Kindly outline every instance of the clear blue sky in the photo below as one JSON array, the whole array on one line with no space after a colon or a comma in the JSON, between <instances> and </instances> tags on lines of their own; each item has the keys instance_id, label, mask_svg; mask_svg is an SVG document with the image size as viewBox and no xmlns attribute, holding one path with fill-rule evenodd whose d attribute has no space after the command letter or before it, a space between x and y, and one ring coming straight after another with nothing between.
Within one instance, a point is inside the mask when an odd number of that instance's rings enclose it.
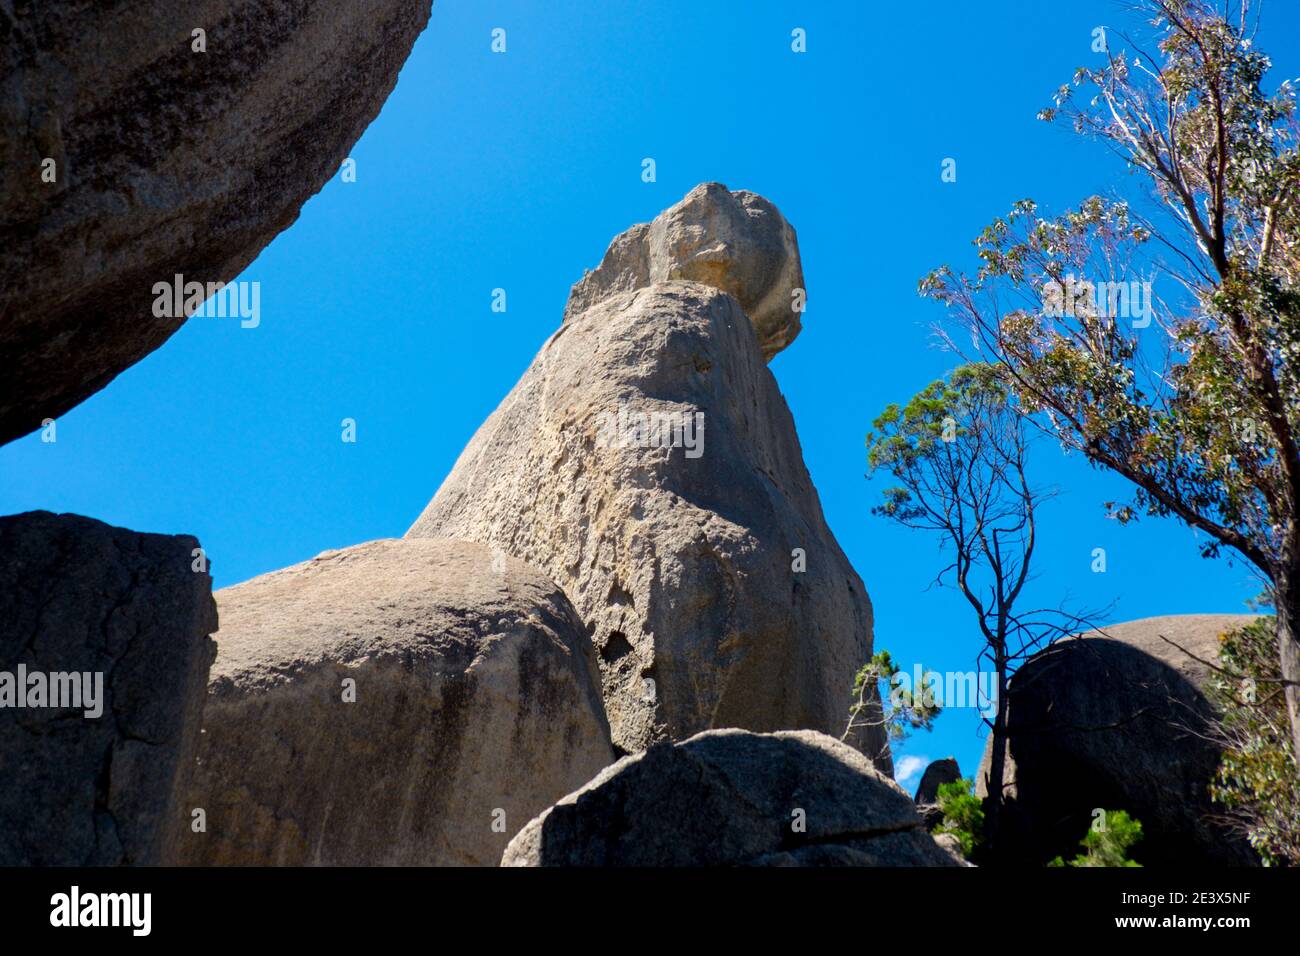
<instances>
[{"instance_id":1,"label":"clear blue sky","mask_svg":"<svg viewBox=\"0 0 1300 956\"><path fill-rule=\"evenodd\" d=\"M240 278L261 281L261 326L245 330L233 319L194 318L169 343L59 421L57 444L31 436L0 449L0 514L41 508L79 513L138 530L196 534L210 553L218 587L365 540L402 534L436 490L469 437L511 387L559 321L570 285L597 263L613 235L651 217L703 180L754 190L773 200L797 228L810 298L802 336L770 366L789 404L830 525L868 586L876 611L876 646L938 670L969 670L977 649L970 611L956 593L926 589L940 565L934 541L890 526L868 512L884 482L866 482L864 435L882 405L905 398L955 364L929 342L938 307L915 297L916 279L941 262L971 266L970 241L989 220L1026 195L1055 210L1127 180L1103 149L1033 119L1055 89L1089 58L1093 27L1135 25L1115 0L969 0L912 4L695 0L569 0L555 3L440 0L384 110L355 147L358 182L331 181ZM1062 491L1043 516L1035 598L1115 605L1115 621L1165 613L1238 612L1257 589L1243 568L1197 558L1193 533L1167 521L1122 528L1104 519L1100 501L1123 495L1123 485L1044 446L1035 462L1037 479ZM983 742L973 711L951 711L900 751L919 758L953 755L973 774ZM1274 56L1277 77L1300 74L1300 3L1268 2L1259 44ZM488 49L494 27L508 30L504 56ZM807 29L807 54L789 50L794 27ZM944 157L957 159L957 183L939 180ZM357 420L357 443L339 441L344 417ZM1091 552L1106 548L1108 573L1091 573ZM508 313L489 309L495 287L507 289ZM656 159L658 182L640 180L644 157Z\"/></svg>"}]
</instances>

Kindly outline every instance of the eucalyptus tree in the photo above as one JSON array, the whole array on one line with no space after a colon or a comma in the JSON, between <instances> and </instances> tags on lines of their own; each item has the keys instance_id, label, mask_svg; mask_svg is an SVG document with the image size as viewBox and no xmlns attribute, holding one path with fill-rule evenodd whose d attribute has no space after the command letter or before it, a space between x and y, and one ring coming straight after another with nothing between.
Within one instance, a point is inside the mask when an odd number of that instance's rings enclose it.
<instances>
[{"instance_id":1,"label":"eucalyptus tree","mask_svg":"<svg viewBox=\"0 0 1300 956\"><path fill-rule=\"evenodd\" d=\"M1110 507L1121 523L1146 515L1174 516L1203 534L1202 553L1240 557L1254 567L1269 589L1276 612L1277 686L1286 703L1293 754L1300 754L1300 137L1293 82L1264 89L1271 60L1253 44L1259 13L1245 0L1218 5L1204 0L1142 0L1150 17L1151 49L1124 36L1124 52L1100 51L1098 66L1080 69L1040 116L1103 142L1132 173L1129 198L1093 196L1065 215L1046 217L1031 200L1019 202L976 240L981 265L973 275L943 267L921 281L921 292L944 303L965 334L947 328L954 348L995 364L1025 411L1063 444L1133 483L1133 501ZM1133 315L1134 292L1161 290Z\"/></svg>"}]
</instances>

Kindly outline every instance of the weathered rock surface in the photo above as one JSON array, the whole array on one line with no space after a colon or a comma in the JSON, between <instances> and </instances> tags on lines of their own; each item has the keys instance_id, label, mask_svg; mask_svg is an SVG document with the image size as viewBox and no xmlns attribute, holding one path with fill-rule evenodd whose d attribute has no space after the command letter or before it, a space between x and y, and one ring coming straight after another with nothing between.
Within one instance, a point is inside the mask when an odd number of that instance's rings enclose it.
<instances>
[{"instance_id":1,"label":"weathered rock surface","mask_svg":"<svg viewBox=\"0 0 1300 956\"><path fill-rule=\"evenodd\" d=\"M39 2L0 3L0 264L0 444L21 436L78 404L171 337L184 319L154 317L154 284L180 273L189 281L226 282L242 271L273 238L295 220L302 204L325 184L381 107L430 12L430 0L306 0L272 4L259 0L137 0L131 3ZM206 30L206 52L193 51L195 28ZM43 182L44 160L53 159L55 182Z\"/></svg>"},{"instance_id":2,"label":"weathered rock surface","mask_svg":"<svg viewBox=\"0 0 1300 956\"><path fill-rule=\"evenodd\" d=\"M630 754L660 739L683 739L708 728L735 727L758 731L811 728L839 736L847 720L854 672L871 654L872 610L865 588L828 529L802 457L794 424L736 296L696 281L670 280L609 294L581 312L572 308L520 381L474 437L407 537L447 537L488 543L539 566L569 594L600 652L604 697L616 744ZM889 770L888 744L877 725L854 741ZM696 428L693 452L687 430L677 429L677 448L655 439L653 420L657 417ZM707 200L728 209L735 196L703 187L692 192L692 206ZM748 273L748 263L721 271ZM737 244L725 247L740 255L749 247ZM706 209L693 215L711 222Z\"/></svg>"},{"instance_id":3,"label":"weathered rock surface","mask_svg":"<svg viewBox=\"0 0 1300 956\"><path fill-rule=\"evenodd\" d=\"M771 202L745 189L732 192L719 183L705 183L692 189L683 200L658 215L652 222L636 225L614 239L597 269L586 274L572 289L564 319L575 318L612 293L630 291L670 280L691 280L720 289L736 297L756 332L765 361L792 343L802 327L795 297L804 293L804 282L795 231Z\"/></svg>"},{"instance_id":4,"label":"weathered rock surface","mask_svg":"<svg viewBox=\"0 0 1300 956\"><path fill-rule=\"evenodd\" d=\"M197 542L193 537L143 534L74 515L34 512L0 518L0 800L0 866L157 864L168 860L186 822L181 803L196 750L203 691L216 647L208 636L218 625L209 574L192 570ZM73 684L59 675L75 675L79 698L65 696ZM37 701L35 675L46 684L45 697ZM25 701L17 698L19 674L25 675ZM49 704L77 702L80 706L55 708Z\"/></svg>"},{"instance_id":5,"label":"weathered rock surface","mask_svg":"<svg viewBox=\"0 0 1300 956\"><path fill-rule=\"evenodd\" d=\"M924 830L910 798L858 751L824 734L801 731L763 735L731 729L704 732L682 743L660 743L641 754L626 757L528 823L510 843L502 859L502 866L952 866L960 864Z\"/></svg>"},{"instance_id":6,"label":"weathered rock surface","mask_svg":"<svg viewBox=\"0 0 1300 956\"><path fill-rule=\"evenodd\" d=\"M926 825L927 829L932 830L943 821L943 812L938 803L938 790L941 785L961 781L961 774L957 761L952 757L930 762L924 771L914 798L919 813Z\"/></svg>"},{"instance_id":7,"label":"weathered rock surface","mask_svg":"<svg viewBox=\"0 0 1300 956\"><path fill-rule=\"evenodd\" d=\"M1252 615L1182 615L1150 618L1102 628L1105 637L1092 635L1058 642L1026 661L1012 680L1008 699L1010 739L1005 833L999 855L1004 861L1038 866L1059 854L1072 859L1092 820L1093 809L1124 810L1142 822L1144 834L1132 857L1148 866L1211 865L1251 865L1257 860L1245 840L1207 819L1215 811L1206 790L1218 763L1219 750L1203 736L1214 711L1201 691L1210 669L1162 638L1167 638L1198 657L1212 662L1218 655L1218 634L1253 621ZM986 796L990 754L987 747L977 778L977 794Z\"/></svg>"},{"instance_id":8,"label":"weathered rock surface","mask_svg":"<svg viewBox=\"0 0 1300 956\"><path fill-rule=\"evenodd\" d=\"M221 628L204 717L199 764L189 803L206 811L207 832L186 834L184 862L204 864L301 865L496 865L509 837L538 812L613 760L593 651L567 598L534 567L466 542L382 540L347 548L218 592Z\"/></svg>"}]
</instances>

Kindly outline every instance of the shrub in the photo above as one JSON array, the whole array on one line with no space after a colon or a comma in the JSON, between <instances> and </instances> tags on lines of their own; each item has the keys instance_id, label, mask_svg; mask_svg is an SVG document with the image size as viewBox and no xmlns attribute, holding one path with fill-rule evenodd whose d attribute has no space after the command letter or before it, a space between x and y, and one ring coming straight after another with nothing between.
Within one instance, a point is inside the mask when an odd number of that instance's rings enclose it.
<instances>
[{"instance_id":1,"label":"shrub","mask_svg":"<svg viewBox=\"0 0 1300 956\"><path fill-rule=\"evenodd\" d=\"M1142 838L1142 827L1139 821L1130 817L1124 810L1103 811L1099 826L1092 827L1080 844L1086 851L1067 863L1059 855L1047 865L1055 867L1141 867L1139 863L1128 858L1128 850Z\"/></svg>"},{"instance_id":2,"label":"shrub","mask_svg":"<svg viewBox=\"0 0 1300 956\"><path fill-rule=\"evenodd\" d=\"M938 804L944 815L942 822L934 832L952 834L958 841L963 855L969 859L983 841L984 813L981 800L973 794L973 782L970 778L939 785L937 794Z\"/></svg>"}]
</instances>

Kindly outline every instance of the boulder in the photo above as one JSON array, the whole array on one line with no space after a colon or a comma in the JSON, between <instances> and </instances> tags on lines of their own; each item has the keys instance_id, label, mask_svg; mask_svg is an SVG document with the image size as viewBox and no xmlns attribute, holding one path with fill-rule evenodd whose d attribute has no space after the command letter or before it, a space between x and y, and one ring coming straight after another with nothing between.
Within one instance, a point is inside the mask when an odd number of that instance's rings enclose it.
<instances>
[{"instance_id":1,"label":"boulder","mask_svg":"<svg viewBox=\"0 0 1300 956\"><path fill-rule=\"evenodd\" d=\"M961 781L961 774L957 761L951 756L940 760L932 761L924 771L914 798L918 811L928 830L932 830L942 823L944 814L938 803L938 790L941 785Z\"/></svg>"},{"instance_id":2,"label":"boulder","mask_svg":"<svg viewBox=\"0 0 1300 956\"><path fill-rule=\"evenodd\" d=\"M187 832L183 862L194 864L277 865L496 865L507 841L527 820L613 760L592 647L564 593L534 568L480 545L453 541L389 539L324 553L315 559L217 592L221 623L190 807L204 809L207 832Z\"/></svg>"},{"instance_id":3,"label":"boulder","mask_svg":"<svg viewBox=\"0 0 1300 956\"><path fill-rule=\"evenodd\" d=\"M847 723L855 671L871 656L872 611L867 592L828 528L802 456L794 423L736 295L697 281L670 279L610 293L579 312L571 305L564 324L546 343L516 386L475 435L407 537L449 537L486 543L539 566L568 593L599 649L605 702L616 745L631 754L661 739L683 739L706 729L729 726L758 731L813 729L839 736ZM700 187L686 201L703 222L725 221L739 201L720 187ZM878 723L852 739L889 772L888 743ZM750 274L752 263L735 263L717 275ZM751 245L733 242L717 248L746 255ZM707 199L720 207L716 214L697 207Z\"/></svg>"},{"instance_id":4,"label":"boulder","mask_svg":"<svg viewBox=\"0 0 1300 956\"><path fill-rule=\"evenodd\" d=\"M1206 735L1215 713L1202 691L1211 669L1196 659L1216 660L1219 634L1255 620L1251 615L1182 615L1150 618L1106 627L1085 636L1061 640L1027 660L1011 680L1008 696L1009 748L1003 834L996 853L1000 862L1039 866L1058 855L1072 859L1093 820L1094 809L1125 810L1143 824L1143 838L1131 854L1146 866L1251 865L1258 861L1244 838L1215 823L1208 789L1221 752ZM977 794L987 796L992 745L986 749L977 778Z\"/></svg>"},{"instance_id":5,"label":"boulder","mask_svg":"<svg viewBox=\"0 0 1300 956\"><path fill-rule=\"evenodd\" d=\"M256 0L137 0L131 3L41 2L0 3L0 307L0 444L19 437L78 404L163 343L179 328L188 312L160 318L154 312L156 282L226 282L241 272L275 236L295 221L300 208L333 174L382 105L430 12L430 0L304 0L289 4Z\"/></svg>"},{"instance_id":6,"label":"boulder","mask_svg":"<svg viewBox=\"0 0 1300 956\"><path fill-rule=\"evenodd\" d=\"M691 190L683 200L658 215L651 223L635 225L614 239L597 269L589 272L573 287L565 312L565 321L575 318L612 293L630 291L671 280L695 281L723 290L736 298L756 333L764 359L768 361L792 342L801 330L799 302L795 298L806 293L795 231L771 202L747 190L730 191L720 183L704 183Z\"/></svg>"},{"instance_id":7,"label":"boulder","mask_svg":"<svg viewBox=\"0 0 1300 956\"><path fill-rule=\"evenodd\" d=\"M957 761L951 756L940 760L932 761L924 771L913 801L919 805L938 804L938 790L941 785L957 782L962 779Z\"/></svg>"},{"instance_id":8,"label":"boulder","mask_svg":"<svg viewBox=\"0 0 1300 956\"><path fill-rule=\"evenodd\" d=\"M679 743L660 742L643 753L625 757L528 823L510 843L502 857L502 866L914 866L954 866L960 863L926 833L908 795L856 750L828 736L806 730L762 735L729 728L705 732Z\"/></svg>"},{"instance_id":9,"label":"boulder","mask_svg":"<svg viewBox=\"0 0 1300 956\"><path fill-rule=\"evenodd\" d=\"M169 861L186 823L182 801L197 747L203 692L215 651L216 612L205 562L196 560L197 541L192 537L139 533L75 515L33 512L0 518L0 866L73 866L152 865Z\"/></svg>"}]
</instances>

